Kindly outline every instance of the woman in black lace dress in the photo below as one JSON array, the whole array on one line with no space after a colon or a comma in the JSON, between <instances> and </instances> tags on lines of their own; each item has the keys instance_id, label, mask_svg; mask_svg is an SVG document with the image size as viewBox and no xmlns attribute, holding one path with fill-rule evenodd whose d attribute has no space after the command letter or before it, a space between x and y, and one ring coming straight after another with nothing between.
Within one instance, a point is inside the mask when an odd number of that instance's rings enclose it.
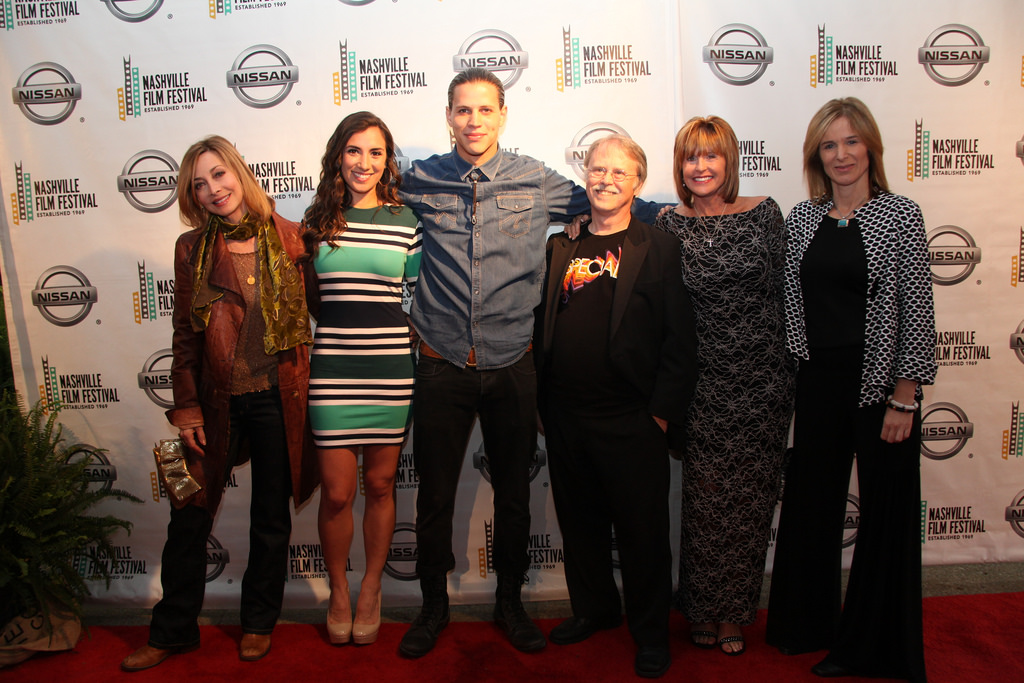
<instances>
[{"instance_id":1,"label":"woman in black lace dress","mask_svg":"<svg viewBox=\"0 0 1024 683\"><path fill-rule=\"evenodd\" d=\"M761 589L771 521L778 497L781 470L792 412L795 368L786 349L783 306L784 220L777 203L769 197L739 197L738 144L731 126L719 117L693 118L677 133L674 155L674 177L681 204L658 219L656 226L680 238L682 273L697 315L699 378L688 421L687 450L683 457L680 568L677 603L691 625L691 641L700 648L720 647L727 655L741 655L745 648L741 627L754 622Z\"/></svg>"}]
</instances>

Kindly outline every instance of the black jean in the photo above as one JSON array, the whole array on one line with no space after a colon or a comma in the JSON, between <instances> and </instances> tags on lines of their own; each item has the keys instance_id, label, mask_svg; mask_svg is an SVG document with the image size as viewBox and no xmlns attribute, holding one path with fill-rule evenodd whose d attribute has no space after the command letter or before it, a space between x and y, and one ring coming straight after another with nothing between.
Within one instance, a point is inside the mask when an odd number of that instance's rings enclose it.
<instances>
[{"instance_id":1,"label":"black jean","mask_svg":"<svg viewBox=\"0 0 1024 683\"><path fill-rule=\"evenodd\" d=\"M234 396L230 399L230 436L228 476L241 451L242 442L247 440L251 466L250 536L248 563L243 577L240 616L243 633L271 634L281 610L287 567L288 545L291 527L289 504L291 480L280 397L276 387L270 390ZM163 649L192 646L199 643L198 619L205 592L207 565L207 544L214 518L205 508L189 505L179 510L172 507L167 538L161 558L161 583L164 595L154 608L148 645Z\"/></svg>"},{"instance_id":2,"label":"black jean","mask_svg":"<svg viewBox=\"0 0 1024 683\"><path fill-rule=\"evenodd\" d=\"M416 524L418 553L417 570L420 577L443 575L455 567L452 545L453 521L456 493L468 441L475 419L479 415L494 495L493 565L497 573L522 576L529 567L528 545L530 525L530 497L529 472L536 448L536 378L532 353L528 353L511 366L494 370L460 368L444 360L421 356L417 366L413 438L415 466L419 477Z\"/></svg>"}]
</instances>

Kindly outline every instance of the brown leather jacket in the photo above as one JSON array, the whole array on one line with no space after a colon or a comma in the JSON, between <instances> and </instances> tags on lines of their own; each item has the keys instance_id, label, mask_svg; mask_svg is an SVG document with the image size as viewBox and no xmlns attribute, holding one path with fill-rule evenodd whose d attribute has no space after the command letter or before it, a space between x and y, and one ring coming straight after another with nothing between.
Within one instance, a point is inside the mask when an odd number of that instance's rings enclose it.
<instances>
[{"instance_id":1,"label":"brown leather jacket","mask_svg":"<svg viewBox=\"0 0 1024 683\"><path fill-rule=\"evenodd\" d=\"M206 332L194 332L191 323L195 247L203 233L203 228L181 234L175 246L175 279L171 376L175 408L166 412L169 422L179 428L204 426L207 443L204 456L189 452L189 467L205 489L190 502L216 513L228 474L229 412L232 366L245 307L224 237L217 235L210 264L209 283L224 290L224 296L213 304ZM296 507L308 499L319 483L319 471L307 413L309 366L309 347L301 346L278 353L278 375L290 464L293 498ZM283 246L295 263L303 253L300 226L274 213L273 220ZM238 463L248 460L248 452L242 452Z\"/></svg>"}]
</instances>

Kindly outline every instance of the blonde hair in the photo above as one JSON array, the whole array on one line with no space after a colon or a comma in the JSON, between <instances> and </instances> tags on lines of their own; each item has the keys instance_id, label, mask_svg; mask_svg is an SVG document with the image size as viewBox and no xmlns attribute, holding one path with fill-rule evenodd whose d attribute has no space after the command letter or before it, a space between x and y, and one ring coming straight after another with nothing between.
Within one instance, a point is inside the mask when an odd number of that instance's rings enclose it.
<instances>
[{"instance_id":1,"label":"blonde hair","mask_svg":"<svg viewBox=\"0 0 1024 683\"><path fill-rule=\"evenodd\" d=\"M735 203L739 189L739 151L737 138L731 126L723 119L717 116L692 117L678 132L675 139L673 162L673 175L677 193L684 205L692 208L694 203L693 196L683 179L683 165L689 157L703 153L714 153L722 156L725 162L725 180L720 190L721 198L727 203Z\"/></svg>"},{"instance_id":2,"label":"blonde hair","mask_svg":"<svg viewBox=\"0 0 1024 683\"><path fill-rule=\"evenodd\" d=\"M645 182L647 177L648 169L647 157L641 146L628 136L619 134L611 134L592 143L585 154L583 164L585 168L589 168L592 155L601 147L607 144L615 144L637 163L637 184L634 191L638 192Z\"/></svg>"},{"instance_id":3,"label":"blonde hair","mask_svg":"<svg viewBox=\"0 0 1024 683\"><path fill-rule=\"evenodd\" d=\"M193 185L196 165L199 157L204 153L211 152L215 153L238 180L242 190L243 200L250 216L262 223L270 220L276 203L261 187L242 157L231 142L219 135L211 135L191 145L186 152L181 163L177 185L177 191L179 210L182 222L193 228L204 227L209 219L209 213L197 199Z\"/></svg>"},{"instance_id":4,"label":"blonde hair","mask_svg":"<svg viewBox=\"0 0 1024 683\"><path fill-rule=\"evenodd\" d=\"M889 192L883 164L883 144L878 126L868 107L859 98L847 97L830 100L815 113L808 126L803 147L804 173L810 197L818 203L832 199L832 186L821 162L820 146L828 128L839 118L845 118L854 132L867 149L869 160L869 177L871 198L882 192Z\"/></svg>"}]
</instances>

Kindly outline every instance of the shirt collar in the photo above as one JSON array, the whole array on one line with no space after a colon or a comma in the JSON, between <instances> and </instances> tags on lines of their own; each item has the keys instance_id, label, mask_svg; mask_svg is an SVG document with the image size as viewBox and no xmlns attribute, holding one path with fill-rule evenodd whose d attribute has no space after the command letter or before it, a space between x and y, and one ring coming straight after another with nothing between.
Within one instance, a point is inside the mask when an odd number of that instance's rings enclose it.
<instances>
[{"instance_id":1,"label":"shirt collar","mask_svg":"<svg viewBox=\"0 0 1024 683\"><path fill-rule=\"evenodd\" d=\"M497 175L503 156L503 150L499 147L494 156L481 166L477 167L464 160L458 153L457 149L453 149L452 154L456 171L461 180L465 181L474 168L479 170L483 179L488 180L493 180Z\"/></svg>"}]
</instances>

